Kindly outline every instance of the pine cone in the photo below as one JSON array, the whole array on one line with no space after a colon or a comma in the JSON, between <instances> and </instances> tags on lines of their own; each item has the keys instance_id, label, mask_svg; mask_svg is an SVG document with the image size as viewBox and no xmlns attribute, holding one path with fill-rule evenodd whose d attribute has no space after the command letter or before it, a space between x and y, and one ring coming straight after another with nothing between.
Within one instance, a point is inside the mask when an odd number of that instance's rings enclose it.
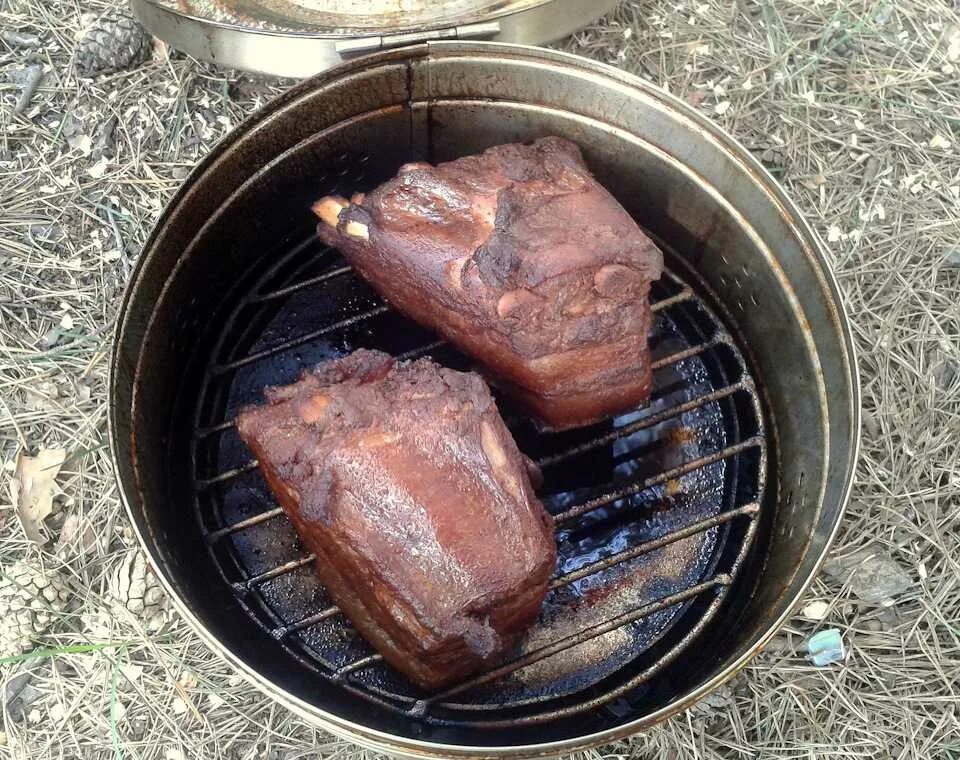
<instances>
[{"instance_id":1,"label":"pine cone","mask_svg":"<svg viewBox=\"0 0 960 760\"><path fill-rule=\"evenodd\" d=\"M63 608L70 595L58 572L46 571L21 559L4 569L0 581L0 657L15 656L32 648L34 638L45 632Z\"/></svg>"},{"instance_id":2,"label":"pine cone","mask_svg":"<svg viewBox=\"0 0 960 760\"><path fill-rule=\"evenodd\" d=\"M80 38L76 54L77 69L81 75L88 76L119 71L130 68L140 63L149 56L151 48L151 38L142 25L132 15L118 10L99 17L85 29Z\"/></svg>"},{"instance_id":3,"label":"pine cone","mask_svg":"<svg viewBox=\"0 0 960 760\"><path fill-rule=\"evenodd\" d=\"M129 552L111 578L110 593L117 604L140 620L148 632L155 632L163 626L167 619L167 603L166 596L157 579L150 570L142 553L136 550Z\"/></svg>"}]
</instances>

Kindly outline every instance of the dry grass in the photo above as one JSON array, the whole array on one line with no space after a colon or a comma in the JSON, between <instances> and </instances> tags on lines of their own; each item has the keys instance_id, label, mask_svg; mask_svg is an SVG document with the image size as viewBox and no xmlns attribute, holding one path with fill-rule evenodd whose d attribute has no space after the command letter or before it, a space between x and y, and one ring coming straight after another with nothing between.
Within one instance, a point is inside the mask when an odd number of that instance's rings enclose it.
<instances>
[{"instance_id":1,"label":"dry grass","mask_svg":"<svg viewBox=\"0 0 960 760\"><path fill-rule=\"evenodd\" d=\"M707 709L695 710L633 740L587 755L592 758L960 758L960 529L960 271L943 263L960 242L960 71L959 19L948 3L920 0L885 3L843 0L631 1L609 20L564 43L567 48L638 72L703 110L764 157L827 240L852 313L861 359L866 428L857 485L836 556L871 543L889 554L917 583L888 609L858 603L847 586L824 575L810 597L830 603L826 619L817 625L798 615L773 647ZM77 537L42 562L65 573L76 595L72 609L43 640L50 648L120 641L116 646L3 666L3 681L32 669L31 702L22 716L5 704L0 755L21 758L240 758L366 757L365 753L309 727L246 685L203 647L179 619L149 638L132 618L111 615L103 593L108 576L131 547L105 450L106 357L119 294L150 225L191 164L245 115L281 89L280 83L263 83L177 57L92 81L76 78L70 62L83 12L100 12L104 2L0 0L0 29L40 35L43 45L33 49L0 45L0 455L8 470L19 446L63 446L72 452L60 480L68 498L58 519L76 514L95 542ZM818 669L804 662L802 642L816 627L839 626L851 651L845 666ZM0 513L0 565L25 555L40 560L5 505ZM43 65L45 75L24 113L13 116L27 65ZM101 162L97 136L115 116L115 147Z\"/></svg>"}]
</instances>

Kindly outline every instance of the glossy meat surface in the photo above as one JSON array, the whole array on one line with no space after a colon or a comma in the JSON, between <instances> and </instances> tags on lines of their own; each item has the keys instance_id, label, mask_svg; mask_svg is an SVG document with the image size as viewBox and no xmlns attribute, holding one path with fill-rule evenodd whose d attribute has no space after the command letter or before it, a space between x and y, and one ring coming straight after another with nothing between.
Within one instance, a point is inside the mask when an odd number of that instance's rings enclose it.
<instances>
[{"instance_id":1,"label":"glossy meat surface","mask_svg":"<svg viewBox=\"0 0 960 760\"><path fill-rule=\"evenodd\" d=\"M437 166L423 163L404 165L396 177L366 195L358 194L350 202L338 197L323 198L314 205L320 238L341 250L350 263L390 302L411 317L436 330L485 365L495 380L521 401L550 428L581 426L648 400L651 384L648 336L651 324L648 287L662 272L662 254L615 199L592 177L575 143L549 136L530 145L508 144Z\"/></svg>"},{"instance_id":2,"label":"glossy meat surface","mask_svg":"<svg viewBox=\"0 0 960 760\"><path fill-rule=\"evenodd\" d=\"M381 352L363 350L316 368L291 385L266 390L266 404L245 409L238 417L239 434L256 455L262 472L306 547L317 555L316 571L331 595L361 633L392 665L429 690L447 684L501 658L537 617L554 568L556 554L551 520L534 494L523 457L503 423L486 385L477 375L444 369L425 359L401 366Z\"/></svg>"}]
</instances>

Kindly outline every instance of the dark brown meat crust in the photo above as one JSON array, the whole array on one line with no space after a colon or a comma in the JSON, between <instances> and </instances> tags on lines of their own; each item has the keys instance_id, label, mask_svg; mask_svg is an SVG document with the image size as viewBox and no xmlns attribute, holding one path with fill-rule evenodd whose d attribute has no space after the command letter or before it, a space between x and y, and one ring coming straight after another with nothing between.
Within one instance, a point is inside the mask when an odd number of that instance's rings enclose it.
<instances>
[{"instance_id":1,"label":"dark brown meat crust","mask_svg":"<svg viewBox=\"0 0 960 760\"><path fill-rule=\"evenodd\" d=\"M324 198L313 207L322 220L317 232L324 241L339 248L352 265L392 304L418 321L434 329L487 366L496 378L549 426L559 428L581 426L647 400L651 385L648 335L651 324L649 285L662 274L662 254L621 206L591 175L576 144L551 136L528 145L502 145L478 154L435 166L422 163L403 166L395 178L350 203L340 198Z\"/></svg>"},{"instance_id":2,"label":"dark brown meat crust","mask_svg":"<svg viewBox=\"0 0 960 760\"><path fill-rule=\"evenodd\" d=\"M484 382L474 374L447 370L425 359L401 366L381 352L360 351L307 373L293 385L266 390L267 404L246 409L238 416L238 432L257 457L263 474L306 547L316 554L316 571L331 595L362 635L394 666L424 688L433 689L456 680L503 656L537 617L557 558L551 520L534 494L523 457L503 423Z\"/></svg>"}]
</instances>

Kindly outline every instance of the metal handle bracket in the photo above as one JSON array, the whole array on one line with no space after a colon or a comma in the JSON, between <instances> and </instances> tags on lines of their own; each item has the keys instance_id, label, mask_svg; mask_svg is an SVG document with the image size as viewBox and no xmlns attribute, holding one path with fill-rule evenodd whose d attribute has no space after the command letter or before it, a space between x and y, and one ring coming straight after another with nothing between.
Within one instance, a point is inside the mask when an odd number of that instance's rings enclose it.
<instances>
[{"instance_id":1,"label":"metal handle bracket","mask_svg":"<svg viewBox=\"0 0 960 760\"><path fill-rule=\"evenodd\" d=\"M376 51L434 40L451 39L470 40L489 39L501 33L499 21L491 21L433 30L410 32L387 35L366 36L335 42L336 52L343 58L353 57Z\"/></svg>"}]
</instances>

